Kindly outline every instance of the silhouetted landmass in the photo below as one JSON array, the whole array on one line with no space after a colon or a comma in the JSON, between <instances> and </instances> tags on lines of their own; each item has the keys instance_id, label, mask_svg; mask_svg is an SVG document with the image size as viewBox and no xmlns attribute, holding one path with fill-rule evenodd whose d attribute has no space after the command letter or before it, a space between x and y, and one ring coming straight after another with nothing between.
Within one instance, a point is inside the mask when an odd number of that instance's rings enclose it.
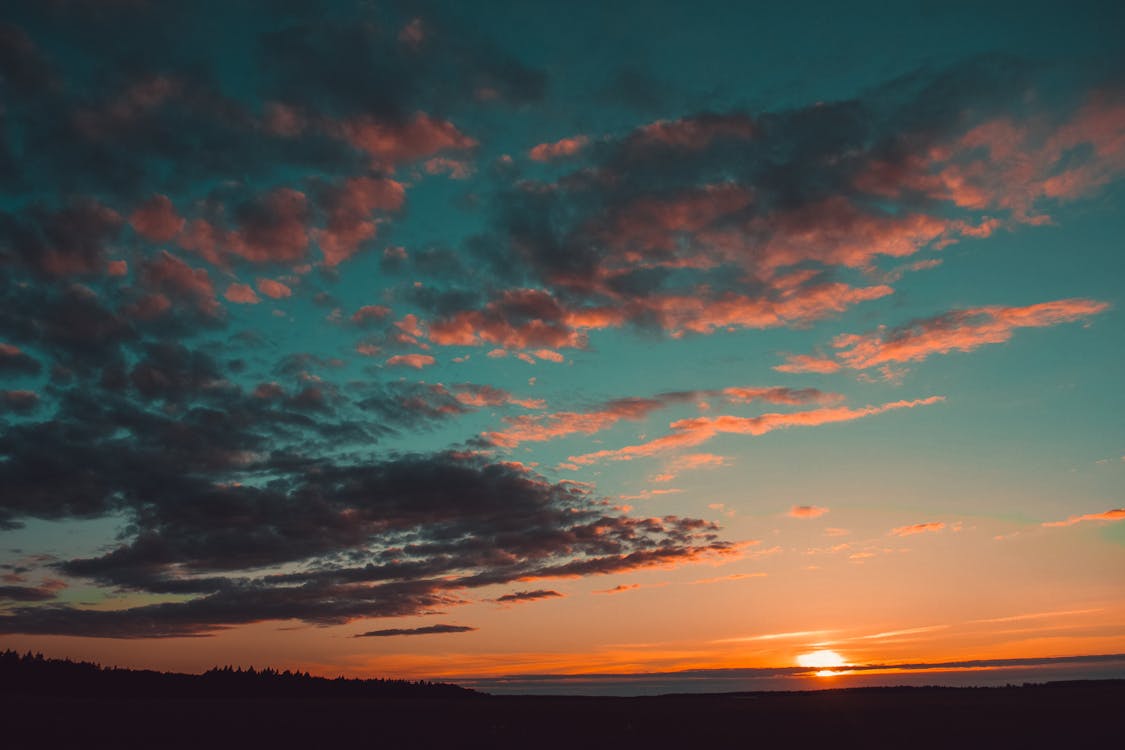
<instances>
[{"instance_id":1,"label":"silhouetted landmass","mask_svg":"<svg viewBox=\"0 0 1125 750\"><path fill-rule=\"evenodd\" d=\"M1078 748L1119 746L1125 680L1074 681L987 688L904 687L658 696L654 697L492 696L447 685L389 680L333 680L286 672L217 669L200 676L115 669L7 652L0 659L0 746L6 748L103 747L126 748L498 748L641 748L802 747L835 748L1027 747Z\"/></svg>"},{"instance_id":2,"label":"silhouetted landmass","mask_svg":"<svg viewBox=\"0 0 1125 750\"><path fill-rule=\"evenodd\" d=\"M433 697L457 698L482 695L476 691L446 683L384 679L325 678L287 670L224 667L212 669L200 675L119 668L108 668L89 662L45 658L42 654L23 654L9 650L0 653L0 696L13 694L54 697L139 698L410 698Z\"/></svg>"}]
</instances>

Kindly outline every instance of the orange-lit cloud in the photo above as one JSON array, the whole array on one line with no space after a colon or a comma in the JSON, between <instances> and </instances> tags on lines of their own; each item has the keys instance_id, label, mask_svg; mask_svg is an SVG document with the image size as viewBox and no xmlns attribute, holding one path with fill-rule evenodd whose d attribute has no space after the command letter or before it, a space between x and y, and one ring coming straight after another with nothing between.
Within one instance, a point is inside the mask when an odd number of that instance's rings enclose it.
<instances>
[{"instance_id":1,"label":"orange-lit cloud","mask_svg":"<svg viewBox=\"0 0 1125 750\"><path fill-rule=\"evenodd\" d=\"M327 217L327 225L322 229L315 230L314 234L323 254L326 266L335 266L354 255L362 243L374 238L377 230L377 221L373 216L376 212L391 213L399 211L405 202L405 187L395 180L383 178L355 177L344 181L341 185L325 189L322 201Z\"/></svg>"},{"instance_id":2,"label":"orange-lit cloud","mask_svg":"<svg viewBox=\"0 0 1125 750\"><path fill-rule=\"evenodd\" d=\"M447 150L467 150L477 146L476 141L460 132L453 123L433 117L424 113L419 113L408 120L391 122L367 115L363 115L343 121L325 123L325 128L329 134L341 138L357 149L368 153L378 165L387 167L428 157Z\"/></svg>"},{"instance_id":3,"label":"orange-lit cloud","mask_svg":"<svg viewBox=\"0 0 1125 750\"><path fill-rule=\"evenodd\" d=\"M249 285L240 283L234 283L229 286L224 295L226 300L239 304L256 304L260 302L259 297Z\"/></svg>"},{"instance_id":4,"label":"orange-lit cloud","mask_svg":"<svg viewBox=\"0 0 1125 750\"><path fill-rule=\"evenodd\" d=\"M436 360L433 356L420 354L408 354L404 355L396 355L387 359L385 364L388 366L404 366L416 369L420 369L435 364Z\"/></svg>"},{"instance_id":5,"label":"orange-lit cloud","mask_svg":"<svg viewBox=\"0 0 1125 750\"><path fill-rule=\"evenodd\" d=\"M538 144L529 151L529 156L533 161L547 162L575 155L583 149L590 140L585 134L571 137L564 138L554 142Z\"/></svg>"},{"instance_id":6,"label":"orange-lit cloud","mask_svg":"<svg viewBox=\"0 0 1125 750\"><path fill-rule=\"evenodd\" d=\"M787 513L790 517L804 519L813 518L817 518L829 512L829 508L813 505L793 505Z\"/></svg>"},{"instance_id":7,"label":"orange-lit cloud","mask_svg":"<svg viewBox=\"0 0 1125 750\"><path fill-rule=\"evenodd\" d=\"M628 145L633 148L667 147L688 150L698 150L706 148L716 139L725 138L744 140L754 137L756 128L751 118L738 114L702 114L673 120L660 120L641 127L630 138Z\"/></svg>"},{"instance_id":8,"label":"orange-lit cloud","mask_svg":"<svg viewBox=\"0 0 1125 750\"><path fill-rule=\"evenodd\" d=\"M577 465L589 464L601 460L629 460L652 455L671 449L699 445L720 434L745 434L759 436L774 430L797 426L813 426L850 421L898 409L929 405L943 401L945 397L936 396L910 401L898 401L876 406L869 406L856 409L845 407L824 408L792 413L769 413L754 417L719 416L679 420L671 424L672 433L645 443L569 457L568 462Z\"/></svg>"},{"instance_id":9,"label":"orange-lit cloud","mask_svg":"<svg viewBox=\"0 0 1125 750\"><path fill-rule=\"evenodd\" d=\"M142 282L146 288L164 295L166 299L186 301L205 314L214 315L218 313L221 307L215 296L215 290L208 271L203 268L194 268L179 258L165 251L161 251L156 257L143 263L140 274Z\"/></svg>"},{"instance_id":10,"label":"orange-lit cloud","mask_svg":"<svg viewBox=\"0 0 1125 750\"><path fill-rule=\"evenodd\" d=\"M262 278L257 281L258 290L264 295L273 299L280 299L289 297L293 294L290 287L278 281L266 278Z\"/></svg>"},{"instance_id":11,"label":"orange-lit cloud","mask_svg":"<svg viewBox=\"0 0 1125 750\"><path fill-rule=\"evenodd\" d=\"M793 389L778 387L733 387L717 390L671 392L648 398L633 397L608 401L599 408L585 412L561 412L539 415L525 415L506 418L507 428L501 431L487 432L482 436L497 446L514 447L525 442L541 442L575 434L592 434L606 429L623 420L638 421L659 410L675 404L688 403L703 397L719 397L733 403L748 403L754 401L782 404L832 403L840 401L841 396L812 389ZM700 463L709 461L714 464L714 459L699 458ZM680 468L691 468L686 462Z\"/></svg>"},{"instance_id":12,"label":"orange-lit cloud","mask_svg":"<svg viewBox=\"0 0 1125 750\"><path fill-rule=\"evenodd\" d=\"M1118 508L1099 513L1095 513L1073 516L1061 521L1045 522L1040 525L1045 527L1062 527L1069 526L1084 522L1095 521L1110 521L1125 520L1125 508Z\"/></svg>"},{"instance_id":13,"label":"orange-lit cloud","mask_svg":"<svg viewBox=\"0 0 1125 750\"><path fill-rule=\"evenodd\" d=\"M842 365L830 358L807 355L790 355L786 357L786 362L773 368L779 372L792 373L811 373L828 374L836 372L841 369Z\"/></svg>"},{"instance_id":14,"label":"orange-lit cloud","mask_svg":"<svg viewBox=\"0 0 1125 750\"><path fill-rule=\"evenodd\" d=\"M895 528L888 532L888 534L900 537L929 532L937 532L946 528L945 522L924 522Z\"/></svg>"},{"instance_id":15,"label":"orange-lit cloud","mask_svg":"<svg viewBox=\"0 0 1125 750\"><path fill-rule=\"evenodd\" d=\"M168 242L178 234L185 226L185 219L177 214L170 199L164 195L155 195L139 206L131 215L129 219L130 223L136 232L146 239L152 242Z\"/></svg>"},{"instance_id":16,"label":"orange-lit cloud","mask_svg":"<svg viewBox=\"0 0 1125 750\"><path fill-rule=\"evenodd\" d=\"M694 453L680 456L669 463L663 472L655 475L650 479L655 482L669 482L684 471L705 468L715 468L727 465L730 461L726 457L709 453Z\"/></svg>"},{"instance_id":17,"label":"orange-lit cloud","mask_svg":"<svg viewBox=\"0 0 1125 750\"><path fill-rule=\"evenodd\" d=\"M1046 327L1081 320L1100 313L1109 308L1108 303L1088 299L1072 298L1019 307L989 306L957 310L890 329L883 327L869 334L845 334L834 338L835 359L800 355L790 355L785 363L773 369L786 372L833 372L843 367L860 370L900 363L924 360L932 355L957 351L968 352L985 345L1007 342L1018 328Z\"/></svg>"}]
</instances>

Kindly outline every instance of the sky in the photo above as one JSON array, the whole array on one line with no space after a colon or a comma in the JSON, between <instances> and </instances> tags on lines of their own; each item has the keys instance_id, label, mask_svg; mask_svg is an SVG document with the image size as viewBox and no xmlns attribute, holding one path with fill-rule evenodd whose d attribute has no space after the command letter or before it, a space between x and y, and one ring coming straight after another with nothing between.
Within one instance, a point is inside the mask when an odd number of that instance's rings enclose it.
<instances>
[{"instance_id":1,"label":"sky","mask_svg":"<svg viewBox=\"0 0 1125 750\"><path fill-rule=\"evenodd\" d=\"M0 647L124 666L199 672L223 664L297 668L320 674L445 679L496 692L629 693L913 683L994 684L1035 679L1125 676L1125 58L1121 3L731 3L149 2L145 0L50 0L11 4L0 27Z\"/></svg>"}]
</instances>

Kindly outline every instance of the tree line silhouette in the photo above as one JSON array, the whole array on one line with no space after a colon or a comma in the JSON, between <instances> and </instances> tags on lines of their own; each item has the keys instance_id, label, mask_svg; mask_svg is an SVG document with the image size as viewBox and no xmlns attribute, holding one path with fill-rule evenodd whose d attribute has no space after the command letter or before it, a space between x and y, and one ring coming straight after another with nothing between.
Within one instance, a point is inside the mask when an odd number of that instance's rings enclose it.
<instances>
[{"instance_id":1,"label":"tree line silhouette","mask_svg":"<svg viewBox=\"0 0 1125 750\"><path fill-rule=\"evenodd\" d=\"M324 678L297 671L247 668L227 666L213 668L202 674L193 674L109 667L89 662L47 658L40 653L19 653L12 649L0 653L0 695L10 694L64 697L130 698L283 698L455 698L480 697L481 693L449 683L395 679Z\"/></svg>"}]
</instances>

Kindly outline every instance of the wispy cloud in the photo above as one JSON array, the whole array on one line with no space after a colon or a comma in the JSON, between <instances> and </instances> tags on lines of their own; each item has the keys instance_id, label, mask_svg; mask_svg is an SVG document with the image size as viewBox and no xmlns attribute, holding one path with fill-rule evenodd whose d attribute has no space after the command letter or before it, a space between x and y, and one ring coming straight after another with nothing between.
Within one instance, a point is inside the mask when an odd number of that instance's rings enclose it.
<instances>
[{"instance_id":1,"label":"wispy cloud","mask_svg":"<svg viewBox=\"0 0 1125 750\"><path fill-rule=\"evenodd\" d=\"M1118 508L1098 513L1094 513L1072 516L1064 520L1048 522L1040 524L1045 527L1060 527L1071 526L1080 523L1096 521L1112 521L1125 520L1125 508Z\"/></svg>"},{"instance_id":2,"label":"wispy cloud","mask_svg":"<svg viewBox=\"0 0 1125 750\"><path fill-rule=\"evenodd\" d=\"M641 444L569 457L568 461L575 465L589 464L602 460L622 461L649 456L668 450L699 445L720 434L741 434L759 436L778 429L800 426L814 426L851 421L895 410L935 404L945 400L941 395L922 399L897 401L881 405L857 408L837 407L786 413L769 413L754 417L721 416L717 417L701 417L676 421L670 425L672 433Z\"/></svg>"},{"instance_id":3,"label":"wispy cloud","mask_svg":"<svg viewBox=\"0 0 1125 750\"><path fill-rule=\"evenodd\" d=\"M996 344L1009 341L1016 329L1046 327L1085 319L1109 309L1108 303L1088 299L1072 298L1021 307L990 306L955 310L893 328L882 327L873 333L840 335L831 342L836 351L833 358L792 355L784 363L773 369L785 372L833 372L843 367L862 370L924 360L933 355L955 351L968 352L988 344ZM891 378L895 370L886 368L884 374Z\"/></svg>"},{"instance_id":4,"label":"wispy cloud","mask_svg":"<svg viewBox=\"0 0 1125 750\"><path fill-rule=\"evenodd\" d=\"M385 637L425 635L470 632L478 630L474 627L445 624L438 624L414 628L395 628L370 631L358 634L352 637Z\"/></svg>"}]
</instances>

